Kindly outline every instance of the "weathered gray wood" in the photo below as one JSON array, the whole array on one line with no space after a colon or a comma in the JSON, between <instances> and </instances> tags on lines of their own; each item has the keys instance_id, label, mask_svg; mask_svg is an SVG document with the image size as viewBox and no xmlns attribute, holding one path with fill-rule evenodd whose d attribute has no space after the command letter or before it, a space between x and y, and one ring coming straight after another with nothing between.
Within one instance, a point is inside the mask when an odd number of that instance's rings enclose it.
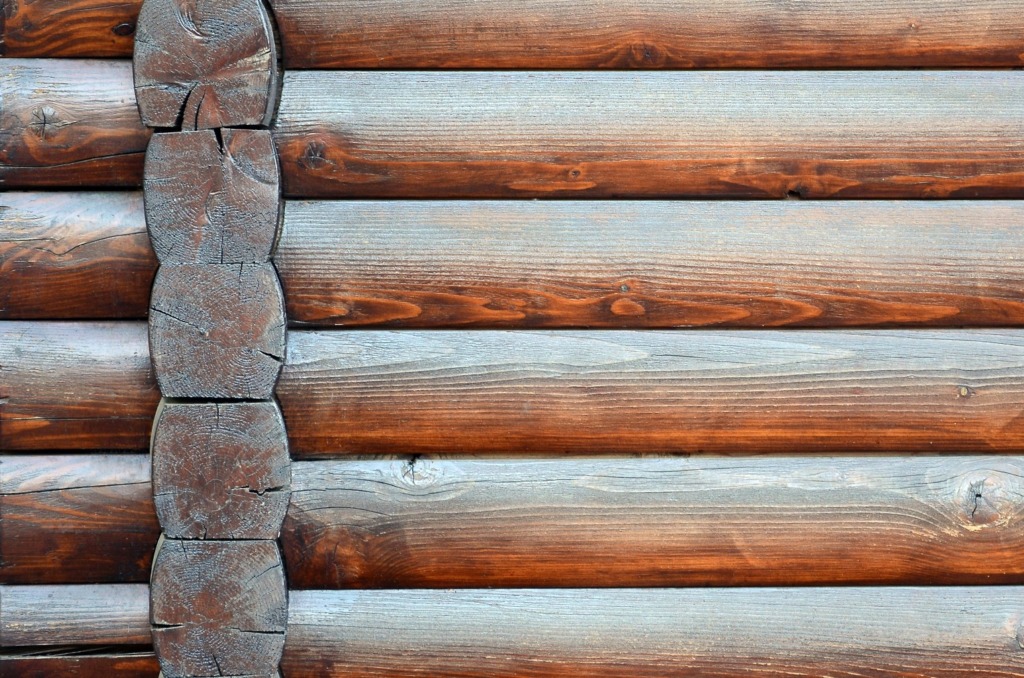
<instances>
[{"instance_id":1,"label":"weathered gray wood","mask_svg":"<svg viewBox=\"0 0 1024 678\"><path fill-rule=\"evenodd\" d=\"M285 322L283 297L274 267L269 264L203 264L163 265L158 271L151 296L150 335L151 355L161 393L169 398L207 398L267 399L271 396L284 356Z\"/></svg>"},{"instance_id":2,"label":"weathered gray wood","mask_svg":"<svg viewBox=\"0 0 1024 678\"><path fill-rule=\"evenodd\" d=\"M143 121L150 127L177 127L195 129L267 124L272 116L276 94L276 52L272 30L266 10L260 0L145 0L138 18L134 51L135 89Z\"/></svg>"},{"instance_id":3,"label":"weathered gray wood","mask_svg":"<svg viewBox=\"0 0 1024 678\"><path fill-rule=\"evenodd\" d=\"M146 157L144 186L147 223L154 250L162 263L261 263L268 261L275 241L279 216L279 174L276 154L270 134L266 130L226 129L216 132L211 130L158 134L150 142Z\"/></svg>"},{"instance_id":4,"label":"weathered gray wood","mask_svg":"<svg viewBox=\"0 0 1024 678\"><path fill-rule=\"evenodd\" d=\"M284 644L288 611L285 579L280 555L274 541L197 541L164 539L158 549L151 581L153 642L165 678L256 675L267 676L276 672Z\"/></svg>"},{"instance_id":5,"label":"weathered gray wood","mask_svg":"<svg viewBox=\"0 0 1024 678\"><path fill-rule=\"evenodd\" d=\"M43 585L21 586L0 586L0 647L56 646L67 645L149 645L151 638L148 619L149 601L149 587L143 584L107 584L101 585L47 586Z\"/></svg>"},{"instance_id":6,"label":"weathered gray wood","mask_svg":"<svg viewBox=\"0 0 1024 678\"><path fill-rule=\"evenodd\" d=\"M290 466L284 422L275 402L227 403L177 403L164 401L157 413L152 442L153 486L157 512L164 532L171 538L202 539L277 539L289 501Z\"/></svg>"}]
</instances>

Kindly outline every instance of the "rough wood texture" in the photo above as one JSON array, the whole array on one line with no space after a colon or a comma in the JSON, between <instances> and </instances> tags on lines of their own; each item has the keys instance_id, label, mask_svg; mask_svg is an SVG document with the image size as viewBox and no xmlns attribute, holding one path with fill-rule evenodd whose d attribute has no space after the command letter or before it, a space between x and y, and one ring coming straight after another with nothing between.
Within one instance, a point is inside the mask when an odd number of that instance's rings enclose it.
<instances>
[{"instance_id":1,"label":"rough wood texture","mask_svg":"<svg viewBox=\"0 0 1024 678\"><path fill-rule=\"evenodd\" d=\"M6 59L0 63L0 188L81 187L133 187L141 185L144 153L151 132L142 125L133 95L131 63L121 61L85 60Z\"/></svg>"},{"instance_id":2,"label":"rough wood texture","mask_svg":"<svg viewBox=\"0 0 1024 678\"><path fill-rule=\"evenodd\" d=\"M279 215L280 180L276 155L270 133L264 130L238 130L226 129L216 133L212 130L159 134L153 138L147 151L144 182L147 224L156 254L162 263L260 263L268 261L276 238Z\"/></svg>"},{"instance_id":3,"label":"rough wood texture","mask_svg":"<svg viewBox=\"0 0 1024 678\"><path fill-rule=\"evenodd\" d=\"M146 0L139 15L133 60L137 98L144 122L151 127L178 127L196 129L268 124L273 113L276 94L277 60L272 28L261 0Z\"/></svg>"},{"instance_id":4,"label":"rough wood texture","mask_svg":"<svg viewBox=\"0 0 1024 678\"><path fill-rule=\"evenodd\" d=\"M0 14L0 56L19 57L131 57L136 18L142 3L138 0L4 0Z\"/></svg>"},{"instance_id":5,"label":"rough wood texture","mask_svg":"<svg viewBox=\"0 0 1024 678\"><path fill-rule=\"evenodd\" d=\"M0 324L0 450L87 450L120 449L143 450L148 448L150 429L160 395L151 369L145 323L75 323L6 321Z\"/></svg>"},{"instance_id":6,"label":"rough wood texture","mask_svg":"<svg viewBox=\"0 0 1024 678\"><path fill-rule=\"evenodd\" d=\"M141 193L22 193L10 192L0 195L0 319L145 318L156 262L146 232Z\"/></svg>"},{"instance_id":7,"label":"rough wood texture","mask_svg":"<svg viewBox=\"0 0 1024 678\"><path fill-rule=\"evenodd\" d=\"M737 72L710 73L472 72L433 73L287 72L276 128L286 195L297 197L784 197L789 193L811 198L1024 197L1024 155L1019 132L1024 125L1024 100L1016 72Z\"/></svg>"},{"instance_id":8,"label":"rough wood texture","mask_svg":"<svg viewBox=\"0 0 1024 678\"><path fill-rule=\"evenodd\" d=\"M284 301L277 275L272 265L225 264L163 265L158 271L151 296L150 339L152 360L162 395L171 398L203 398L266 399L271 397L284 354L285 330Z\"/></svg>"},{"instance_id":9,"label":"rough wood texture","mask_svg":"<svg viewBox=\"0 0 1024 678\"><path fill-rule=\"evenodd\" d=\"M168 537L192 539L277 539L288 506L291 476L285 429L279 408L274 402L224 403L180 403L164 402L157 414L152 443L153 487L160 524Z\"/></svg>"},{"instance_id":10,"label":"rough wood texture","mask_svg":"<svg viewBox=\"0 0 1024 678\"><path fill-rule=\"evenodd\" d=\"M151 638L148 620L149 602L149 587L143 584L104 584L98 585L54 586L0 586L0 647L54 646L63 645L149 645Z\"/></svg>"},{"instance_id":11,"label":"rough wood texture","mask_svg":"<svg viewBox=\"0 0 1024 678\"><path fill-rule=\"evenodd\" d=\"M1024 394L1024 330L812 331L498 331L291 332L287 364L277 390L287 425L293 456L398 453L615 453L619 452L824 453L859 451L962 453L1024 451L1024 422L1020 407Z\"/></svg>"},{"instance_id":12,"label":"rough wood texture","mask_svg":"<svg viewBox=\"0 0 1024 678\"><path fill-rule=\"evenodd\" d=\"M697 0L655 0L638 4L624 0L594 0L582 3L565 0L452 0L441 3L430 0L271 0L283 43L285 65L290 68L800 68L1018 67L1024 64L1021 39L1024 29L1020 3L1013 0L984 0L967 4L946 0L862 0L801 3L737 0L710 3Z\"/></svg>"},{"instance_id":13,"label":"rough wood texture","mask_svg":"<svg viewBox=\"0 0 1024 678\"><path fill-rule=\"evenodd\" d=\"M50 584L148 582L152 556L160 531L153 505L149 458L143 455L0 456L0 581L9 584Z\"/></svg>"},{"instance_id":14,"label":"rough wood texture","mask_svg":"<svg viewBox=\"0 0 1024 678\"><path fill-rule=\"evenodd\" d=\"M912 325L1003 326L1024 324L1024 275L1016 254L1024 248L1024 204L1016 202L944 203L895 202L817 203L798 202L516 202L293 201L286 204L284 229L274 258L284 287L290 323L314 325L421 327L663 327L718 324L738 327Z\"/></svg>"},{"instance_id":15,"label":"rough wood texture","mask_svg":"<svg viewBox=\"0 0 1024 678\"><path fill-rule=\"evenodd\" d=\"M152 678L159 674L159 666L155 657L151 652L136 652L132 653L115 653L95 655L27 656L0 656L0 675L22 678Z\"/></svg>"},{"instance_id":16,"label":"rough wood texture","mask_svg":"<svg viewBox=\"0 0 1024 678\"><path fill-rule=\"evenodd\" d=\"M784 678L796 676L973 678L979 676L1024 677L1024 653L1020 648L1023 588L992 588L681 589L430 591L313 591L292 593L288 641L282 667L287 678L436 676L470 678L571 676L613 678L682 676Z\"/></svg>"},{"instance_id":17,"label":"rough wood texture","mask_svg":"<svg viewBox=\"0 0 1024 678\"><path fill-rule=\"evenodd\" d=\"M268 676L276 671L284 644L288 611L285 578L277 545L272 541L191 541L163 540L157 552L152 581L152 604L153 642L165 678L252 675Z\"/></svg>"},{"instance_id":18,"label":"rough wood texture","mask_svg":"<svg viewBox=\"0 0 1024 678\"><path fill-rule=\"evenodd\" d=\"M690 459L530 460L373 460L296 463L294 495L282 539L291 588L600 587L846 584L1024 584L1024 528L1021 524L1024 458L967 457L871 458L695 458Z\"/></svg>"}]
</instances>

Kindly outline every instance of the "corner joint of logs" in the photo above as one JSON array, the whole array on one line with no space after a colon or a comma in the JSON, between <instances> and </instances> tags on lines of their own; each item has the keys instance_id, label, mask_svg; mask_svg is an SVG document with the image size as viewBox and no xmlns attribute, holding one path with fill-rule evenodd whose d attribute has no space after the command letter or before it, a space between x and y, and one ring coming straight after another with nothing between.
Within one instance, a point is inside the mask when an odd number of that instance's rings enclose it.
<instances>
[{"instance_id":1,"label":"corner joint of logs","mask_svg":"<svg viewBox=\"0 0 1024 678\"><path fill-rule=\"evenodd\" d=\"M153 366L163 399L156 415L151 443L154 500L162 532L151 575L151 622L155 651L165 678L277 675L284 644L287 615L287 591L278 539L290 496L291 472L285 424L273 391L285 356L285 307L280 282L271 260L280 220L280 170L268 126L275 107L278 67L270 14L259 0L145 0L139 17L133 64L136 94L142 120L156 131L147 149L143 185L147 228L159 265L150 300L149 338Z\"/></svg>"}]
</instances>

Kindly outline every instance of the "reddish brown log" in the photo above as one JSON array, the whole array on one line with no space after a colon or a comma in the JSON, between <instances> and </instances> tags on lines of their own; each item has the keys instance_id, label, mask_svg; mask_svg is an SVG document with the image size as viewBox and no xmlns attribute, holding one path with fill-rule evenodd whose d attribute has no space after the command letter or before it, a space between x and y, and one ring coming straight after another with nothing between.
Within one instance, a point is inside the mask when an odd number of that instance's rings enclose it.
<instances>
[{"instance_id":1,"label":"reddish brown log","mask_svg":"<svg viewBox=\"0 0 1024 678\"><path fill-rule=\"evenodd\" d=\"M223 676L267 676L276 672L285 640L285 627L288 613L285 579L279 552L274 541L195 541L162 540L155 559L152 583L153 642L165 678Z\"/></svg>"},{"instance_id":2,"label":"reddish brown log","mask_svg":"<svg viewBox=\"0 0 1024 678\"><path fill-rule=\"evenodd\" d=\"M271 397L284 355L285 330L284 301L275 270L271 264L162 265L157 274L151 297L150 341L153 364L162 395L172 398L207 398L266 399Z\"/></svg>"},{"instance_id":3,"label":"reddish brown log","mask_svg":"<svg viewBox=\"0 0 1024 678\"><path fill-rule=\"evenodd\" d=\"M794 3L753 0L706 2L699 0L649 0L640 4L622 0L593 0L583 3L566 0L451 0L441 3L430 0L270 0L282 36L285 65L290 68L464 68L476 69L707 68L951 68L1020 67L1024 62L1021 39L1024 29L1020 5L1013 0L984 0L965 4L954 0L845 0L841 2Z\"/></svg>"},{"instance_id":4,"label":"reddish brown log","mask_svg":"<svg viewBox=\"0 0 1024 678\"><path fill-rule=\"evenodd\" d=\"M156 262L146 231L141 193L16 193L0 194L0 319L145 318Z\"/></svg>"},{"instance_id":5,"label":"reddish brown log","mask_svg":"<svg viewBox=\"0 0 1024 678\"><path fill-rule=\"evenodd\" d=\"M151 133L141 122L133 94L131 64L121 61L83 60L7 59L0 74L0 188L77 187L133 187L141 185L144 154Z\"/></svg>"},{"instance_id":6,"label":"reddish brown log","mask_svg":"<svg viewBox=\"0 0 1024 678\"><path fill-rule=\"evenodd\" d=\"M153 487L160 524L168 537L191 539L277 539L289 501L290 466L284 422L275 402L228 403L178 403L164 402L157 414L152 443Z\"/></svg>"},{"instance_id":7,"label":"reddish brown log","mask_svg":"<svg viewBox=\"0 0 1024 678\"><path fill-rule=\"evenodd\" d=\"M8 584L50 584L148 582L152 555L160 532L153 506L149 458L141 455L0 456L0 518L3 524L0 533L0 580Z\"/></svg>"},{"instance_id":8,"label":"reddish brown log","mask_svg":"<svg viewBox=\"0 0 1024 678\"><path fill-rule=\"evenodd\" d=\"M149 587L142 584L104 584L100 585L55 586L34 585L30 586L0 586L0 647L64 646L77 645L149 645L151 641L150 627L147 620L149 608Z\"/></svg>"},{"instance_id":9,"label":"reddish brown log","mask_svg":"<svg viewBox=\"0 0 1024 678\"><path fill-rule=\"evenodd\" d=\"M285 76L280 110L274 124L286 195L297 197L698 197L783 198L789 194L811 198L1024 198L1024 153L1019 136L1024 120L1019 74L1011 72L720 72L716 73L472 72L288 72Z\"/></svg>"},{"instance_id":10,"label":"reddish brown log","mask_svg":"<svg viewBox=\"0 0 1024 678\"><path fill-rule=\"evenodd\" d=\"M133 62L137 97L143 120L148 126L198 129L268 124L273 113L277 89L276 49L267 12L260 0L195 0L186 4L173 0L146 0L139 15Z\"/></svg>"},{"instance_id":11,"label":"reddish brown log","mask_svg":"<svg viewBox=\"0 0 1024 678\"><path fill-rule=\"evenodd\" d=\"M268 261L275 241L279 216L279 173L275 149L269 132L262 130L225 130L216 133L209 130L155 135L150 144L146 155L145 182L146 219L156 254L162 263L260 263Z\"/></svg>"},{"instance_id":12,"label":"reddish brown log","mask_svg":"<svg viewBox=\"0 0 1024 678\"><path fill-rule=\"evenodd\" d=\"M131 57L136 20L142 0L4 0L0 14L0 56L15 57Z\"/></svg>"},{"instance_id":13,"label":"reddish brown log","mask_svg":"<svg viewBox=\"0 0 1024 678\"><path fill-rule=\"evenodd\" d=\"M97 323L15 322L0 322L0 451L29 450L148 449L151 422L160 398L150 363L146 327L144 323Z\"/></svg>"},{"instance_id":14,"label":"reddish brown log","mask_svg":"<svg viewBox=\"0 0 1024 678\"><path fill-rule=\"evenodd\" d=\"M150 652L135 652L91 655L0 656L0 674L20 678L152 678L159 674L159 667L155 655Z\"/></svg>"}]
</instances>

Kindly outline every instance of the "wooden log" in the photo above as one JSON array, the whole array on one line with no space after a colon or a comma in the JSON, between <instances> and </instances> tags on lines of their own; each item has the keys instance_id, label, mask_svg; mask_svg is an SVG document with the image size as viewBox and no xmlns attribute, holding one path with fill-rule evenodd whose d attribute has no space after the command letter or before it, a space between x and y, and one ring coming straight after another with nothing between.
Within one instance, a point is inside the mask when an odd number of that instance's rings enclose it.
<instances>
[{"instance_id":1,"label":"wooden log","mask_svg":"<svg viewBox=\"0 0 1024 678\"><path fill-rule=\"evenodd\" d=\"M227 129L159 134L152 139L147 152L144 181L147 223L154 250L162 263L262 263L268 261L276 239L279 216L279 169L270 133L264 130Z\"/></svg>"},{"instance_id":2,"label":"wooden log","mask_svg":"<svg viewBox=\"0 0 1024 678\"><path fill-rule=\"evenodd\" d=\"M271 398L284 356L285 332L284 300L273 264L201 264L163 265L158 271L151 296L150 342L153 365L162 395L171 398L197 398L266 399Z\"/></svg>"},{"instance_id":3,"label":"wooden log","mask_svg":"<svg viewBox=\"0 0 1024 678\"><path fill-rule=\"evenodd\" d=\"M815 331L515 331L370 331L291 332L287 363L277 390L286 421L293 456L399 453L665 453L819 453L882 451L890 453L1021 453L1024 427L1019 408L1024 396L1024 332L1015 330Z\"/></svg>"},{"instance_id":4,"label":"wooden log","mask_svg":"<svg viewBox=\"0 0 1024 678\"><path fill-rule=\"evenodd\" d=\"M64 655L0 656L0 674L22 678L151 678L159 674L159 666L153 652L136 652L124 653L112 651L101 655L86 655L74 654Z\"/></svg>"},{"instance_id":5,"label":"wooden log","mask_svg":"<svg viewBox=\"0 0 1024 678\"><path fill-rule=\"evenodd\" d=\"M141 185L144 153L151 132L142 125L133 95L131 64L123 61L93 60L6 59L0 72L0 188L81 187L135 187Z\"/></svg>"},{"instance_id":6,"label":"wooden log","mask_svg":"<svg viewBox=\"0 0 1024 678\"><path fill-rule=\"evenodd\" d=\"M167 539L161 542L154 565L152 584L153 643L165 678L221 676L268 676L276 672L284 644L287 615L287 594L281 558L274 541L196 541Z\"/></svg>"},{"instance_id":7,"label":"wooden log","mask_svg":"<svg viewBox=\"0 0 1024 678\"><path fill-rule=\"evenodd\" d=\"M13 57L131 57L136 20L142 0L33 0L29 1L7 0L0 15L0 56Z\"/></svg>"},{"instance_id":8,"label":"wooden log","mask_svg":"<svg viewBox=\"0 0 1024 678\"><path fill-rule=\"evenodd\" d=\"M142 455L46 455L0 457L0 512L3 528L0 532L0 580L8 584L52 584L148 582L152 557L160 532L153 505L149 457Z\"/></svg>"},{"instance_id":9,"label":"wooden log","mask_svg":"<svg viewBox=\"0 0 1024 678\"><path fill-rule=\"evenodd\" d=\"M148 448L150 427L160 397L150 364L146 327L143 323L104 323L4 322L0 324L0 450L93 450L112 449L144 450Z\"/></svg>"},{"instance_id":10,"label":"wooden log","mask_svg":"<svg viewBox=\"0 0 1024 678\"><path fill-rule=\"evenodd\" d=\"M146 0L139 15L133 60L136 92L143 121L150 127L196 129L268 124L273 113L277 90L277 59L273 33L267 12L260 0L195 0L186 4L171 0Z\"/></svg>"},{"instance_id":11,"label":"wooden log","mask_svg":"<svg viewBox=\"0 0 1024 678\"><path fill-rule=\"evenodd\" d=\"M277 539L289 502L291 475L284 421L275 402L215 403L174 403L165 401L157 413L152 442L153 487L160 524L168 537L190 539Z\"/></svg>"},{"instance_id":12,"label":"wooden log","mask_svg":"<svg viewBox=\"0 0 1024 678\"><path fill-rule=\"evenodd\" d=\"M1024 106L1018 74L1010 72L796 72L764 73L735 71L715 73L287 72L275 129L286 195L296 197L713 197L782 198L788 194L811 198L1024 198L1024 155L1017 132L1024 124Z\"/></svg>"},{"instance_id":13,"label":"wooden log","mask_svg":"<svg viewBox=\"0 0 1024 678\"><path fill-rule=\"evenodd\" d=\"M1024 205L1016 202L863 202L827 204L799 202L645 202L292 201L286 205L284 227L274 259L284 287L290 323L312 325L418 327L666 327L716 324L737 327L911 325L1003 326L1024 324L1023 277L1015 253L1024 248Z\"/></svg>"},{"instance_id":14,"label":"wooden log","mask_svg":"<svg viewBox=\"0 0 1024 678\"><path fill-rule=\"evenodd\" d=\"M86 193L26 193L8 192L0 197L0 319L145 318L156 262L147 234L141 194L124 192Z\"/></svg>"},{"instance_id":15,"label":"wooden log","mask_svg":"<svg viewBox=\"0 0 1024 678\"><path fill-rule=\"evenodd\" d=\"M427 675L467 678L574 676L620 678L680 676L787 678L794 676L841 676L965 678L981 675L1024 676L1020 623L1024 590L1018 587L948 588L894 588L772 589L680 589L417 591L306 591L292 592L287 646L281 668L288 678L388 676L398 678Z\"/></svg>"},{"instance_id":16,"label":"wooden log","mask_svg":"<svg viewBox=\"0 0 1024 678\"><path fill-rule=\"evenodd\" d=\"M363 588L723 586L890 584L1024 584L1024 530L1018 498L1024 488L1024 458L969 457L831 458L758 457L752 458L697 457L689 459L663 458L562 460L365 460L296 463L293 500L281 539L291 587L300 589Z\"/></svg>"},{"instance_id":17,"label":"wooden log","mask_svg":"<svg viewBox=\"0 0 1024 678\"><path fill-rule=\"evenodd\" d=\"M886 2L874 0L796 4L739 0L713 4L696 0L657 0L639 5L623 0L599 0L583 3L566 0L520 0L512 4L495 0L455 0L441 4L425 0L270 0L282 36L285 65L290 68L567 68L951 68L1021 67L1023 60L1020 37L1024 30L1019 4L1011 0L986 0L965 5L948 0Z\"/></svg>"},{"instance_id":18,"label":"wooden log","mask_svg":"<svg viewBox=\"0 0 1024 678\"><path fill-rule=\"evenodd\" d=\"M54 586L12 586L0 585L0 647L54 646L69 645L147 645L152 641L148 621L149 607L149 587L143 584L103 584L99 585Z\"/></svg>"}]
</instances>

